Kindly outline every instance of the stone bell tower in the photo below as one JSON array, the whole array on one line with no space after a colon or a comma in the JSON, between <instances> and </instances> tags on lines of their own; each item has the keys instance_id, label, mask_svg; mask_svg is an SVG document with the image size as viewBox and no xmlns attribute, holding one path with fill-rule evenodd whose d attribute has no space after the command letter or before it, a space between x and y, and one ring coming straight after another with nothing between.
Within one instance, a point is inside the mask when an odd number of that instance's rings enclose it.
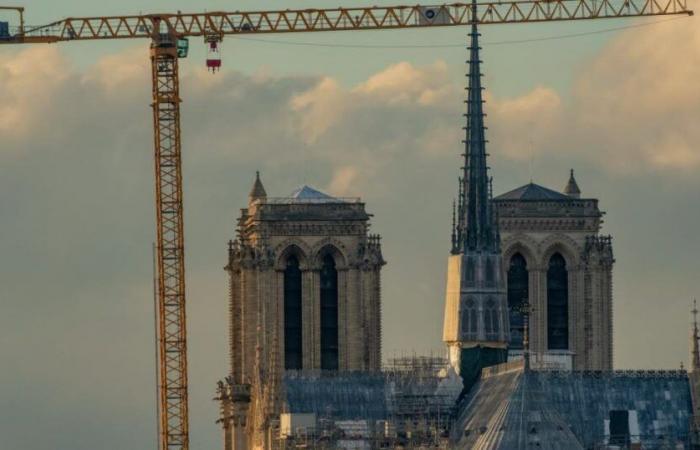
<instances>
[{"instance_id":1,"label":"stone bell tower","mask_svg":"<svg viewBox=\"0 0 700 450\"><path fill-rule=\"evenodd\" d=\"M479 35L476 24L472 24L470 36L471 40L467 93L466 131L463 173L459 181L459 200L453 215L452 250L448 262L446 297L443 339L448 347L451 363L461 376L467 390L478 378L482 368L506 361L509 328L506 289L502 268L498 225L491 202L491 184L488 173L482 92L479 52Z\"/></svg>"},{"instance_id":2,"label":"stone bell tower","mask_svg":"<svg viewBox=\"0 0 700 450\"><path fill-rule=\"evenodd\" d=\"M228 262L225 269L229 276L230 295L228 303L230 374L217 385L225 450L268 449L279 433L276 429L283 406L280 399L286 372L310 372L377 371L381 369L381 298L380 269L384 265L379 236L369 234L369 218L364 205L358 198L336 198L305 185L286 197L272 198L268 196L257 173L248 204L237 221L236 239L229 243Z\"/></svg>"}]
</instances>

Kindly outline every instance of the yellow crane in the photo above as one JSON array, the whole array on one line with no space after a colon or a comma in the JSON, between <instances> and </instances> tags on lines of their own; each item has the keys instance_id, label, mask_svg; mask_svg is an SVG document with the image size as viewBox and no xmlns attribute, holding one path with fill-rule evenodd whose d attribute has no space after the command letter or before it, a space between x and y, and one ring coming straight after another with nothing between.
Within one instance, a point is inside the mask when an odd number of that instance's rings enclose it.
<instances>
[{"instance_id":1,"label":"yellow crane","mask_svg":"<svg viewBox=\"0 0 700 450\"><path fill-rule=\"evenodd\" d=\"M0 22L0 44L28 44L140 38L149 39L151 52L157 234L158 349L160 450L188 450L189 445L183 215L181 157L180 106L178 59L187 56L188 37L202 37L209 46L207 65L214 72L221 66L217 45L227 35L422 28L476 24L496 24L691 14L686 0L535 0L477 1L470 3L431 5L254 11L159 14L68 18L40 26L26 26L23 7L0 7L18 13L19 25L11 29L6 22Z\"/></svg>"}]
</instances>

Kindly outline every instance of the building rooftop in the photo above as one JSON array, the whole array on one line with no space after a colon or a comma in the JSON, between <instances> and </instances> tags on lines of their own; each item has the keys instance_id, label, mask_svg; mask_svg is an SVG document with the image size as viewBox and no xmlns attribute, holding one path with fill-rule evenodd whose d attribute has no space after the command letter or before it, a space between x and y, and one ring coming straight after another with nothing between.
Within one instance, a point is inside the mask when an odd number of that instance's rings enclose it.
<instances>
[{"instance_id":1,"label":"building rooftop","mask_svg":"<svg viewBox=\"0 0 700 450\"><path fill-rule=\"evenodd\" d=\"M337 199L321 191L311 187L307 185L303 185L292 192L289 196L289 198L294 199L300 202L318 202L337 201Z\"/></svg>"},{"instance_id":2,"label":"building rooftop","mask_svg":"<svg viewBox=\"0 0 700 450\"><path fill-rule=\"evenodd\" d=\"M681 371L629 371L595 372L525 371L510 364L501 373L487 374L474 388L460 406L460 412L453 436L459 443L454 448L467 449L502 449L515 450L535 448L548 449L589 449L622 441L642 444L641 448L675 448L681 442L687 445L692 411L688 374ZM624 435L615 435L618 422L622 417Z\"/></svg>"},{"instance_id":3,"label":"building rooftop","mask_svg":"<svg viewBox=\"0 0 700 450\"><path fill-rule=\"evenodd\" d=\"M495 197L495 200L534 200L538 201L547 200L573 200L572 197L545 187L531 182L530 183Z\"/></svg>"},{"instance_id":4,"label":"building rooftop","mask_svg":"<svg viewBox=\"0 0 700 450\"><path fill-rule=\"evenodd\" d=\"M340 204L361 203L361 199L356 197L335 197L321 191L308 185L303 185L295 190L287 196L283 197L268 197L263 199L263 203L270 204Z\"/></svg>"}]
</instances>

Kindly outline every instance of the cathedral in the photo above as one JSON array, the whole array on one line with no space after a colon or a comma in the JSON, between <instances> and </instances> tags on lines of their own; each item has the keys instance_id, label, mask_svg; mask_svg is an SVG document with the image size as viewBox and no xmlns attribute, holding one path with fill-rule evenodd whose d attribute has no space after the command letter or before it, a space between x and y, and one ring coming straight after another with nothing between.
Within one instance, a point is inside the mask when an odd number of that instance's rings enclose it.
<instances>
[{"instance_id":1,"label":"cathedral","mask_svg":"<svg viewBox=\"0 0 700 450\"><path fill-rule=\"evenodd\" d=\"M596 199L583 195L572 169L561 192L532 182L494 197L488 168L480 66L479 32L473 23L469 35L469 65L463 148L447 263L443 331L445 356L382 357L382 253L380 236L370 233L370 215L361 199L335 197L306 185L283 197L269 197L258 172L231 239L225 269L228 277L229 371L216 387L224 450L321 449L462 449L469 450L698 448L698 403L700 396L700 356L697 321L691 341L692 371L613 371L613 264L612 237L601 234L603 214Z\"/></svg>"}]
</instances>

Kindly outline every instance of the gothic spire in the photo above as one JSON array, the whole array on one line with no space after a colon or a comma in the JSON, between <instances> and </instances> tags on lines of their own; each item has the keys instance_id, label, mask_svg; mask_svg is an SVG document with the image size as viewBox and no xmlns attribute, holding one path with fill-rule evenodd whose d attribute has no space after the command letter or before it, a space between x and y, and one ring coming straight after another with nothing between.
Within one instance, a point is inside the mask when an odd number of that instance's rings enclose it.
<instances>
[{"instance_id":1,"label":"gothic spire","mask_svg":"<svg viewBox=\"0 0 700 450\"><path fill-rule=\"evenodd\" d=\"M498 248L496 227L489 206L489 184L487 160L483 105L480 64L479 33L477 27L476 0L472 0L472 22L470 36L468 71L467 99L465 102L467 106L464 144L465 148L461 192L461 201L458 209L460 213L457 244L453 249L453 253L472 251L487 251L496 252Z\"/></svg>"}]
</instances>

